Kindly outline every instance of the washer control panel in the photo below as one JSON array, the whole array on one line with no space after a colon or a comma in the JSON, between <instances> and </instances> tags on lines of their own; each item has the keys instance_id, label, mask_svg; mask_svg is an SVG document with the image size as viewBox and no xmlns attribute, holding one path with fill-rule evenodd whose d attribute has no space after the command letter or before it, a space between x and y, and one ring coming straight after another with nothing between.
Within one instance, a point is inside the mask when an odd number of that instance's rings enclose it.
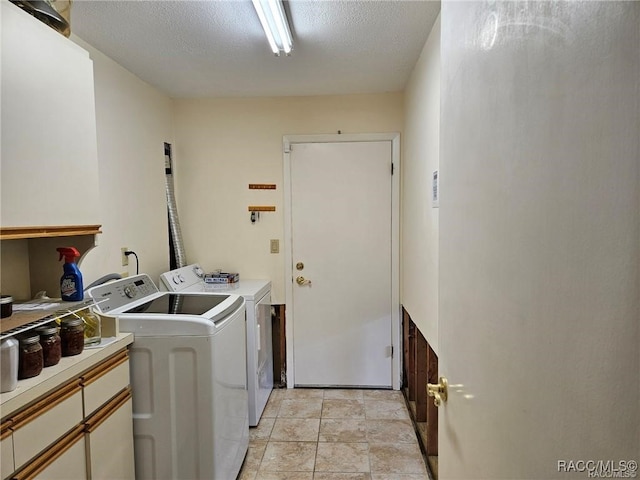
<instances>
[{"instance_id":1,"label":"washer control panel","mask_svg":"<svg viewBox=\"0 0 640 480\"><path fill-rule=\"evenodd\" d=\"M163 289L172 292L178 292L183 290L196 284L201 283L205 272L198 264L193 264L176 269L164 273L160 276Z\"/></svg>"},{"instance_id":2,"label":"washer control panel","mask_svg":"<svg viewBox=\"0 0 640 480\"><path fill-rule=\"evenodd\" d=\"M104 313L114 310L118 308L138 301L153 294L158 293L159 290L148 275L143 274L125 278L89 289L88 295L95 300L103 300L99 305L99 309Z\"/></svg>"}]
</instances>

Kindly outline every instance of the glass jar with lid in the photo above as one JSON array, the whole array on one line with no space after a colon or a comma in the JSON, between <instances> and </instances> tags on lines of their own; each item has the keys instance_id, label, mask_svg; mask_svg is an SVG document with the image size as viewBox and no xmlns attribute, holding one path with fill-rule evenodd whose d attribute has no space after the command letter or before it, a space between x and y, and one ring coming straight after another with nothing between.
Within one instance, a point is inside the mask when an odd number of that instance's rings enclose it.
<instances>
[{"instance_id":1,"label":"glass jar with lid","mask_svg":"<svg viewBox=\"0 0 640 480\"><path fill-rule=\"evenodd\" d=\"M34 377L40 374L43 368L43 355L42 348L39 342L39 335L33 331L19 337L19 352L18 379L25 379Z\"/></svg>"},{"instance_id":2,"label":"glass jar with lid","mask_svg":"<svg viewBox=\"0 0 640 480\"><path fill-rule=\"evenodd\" d=\"M39 327L35 329L40 337L40 341L43 351L43 355L44 367L47 367L55 365L60 361L61 355L61 339L59 335L57 326L49 324Z\"/></svg>"},{"instance_id":3,"label":"glass jar with lid","mask_svg":"<svg viewBox=\"0 0 640 480\"><path fill-rule=\"evenodd\" d=\"M0 318L4 318L12 316L13 304L13 298L8 295L0 295Z\"/></svg>"},{"instance_id":4,"label":"glass jar with lid","mask_svg":"<svg viewBox=\"0 0 640 480\"><path fill-rule=\"evenodd\" d=\"M71 356L81 354L84 348L84 324L82 318L73 315L62 318L60 322L60 332L62 356Z\"/></svg>"}]
</instances>

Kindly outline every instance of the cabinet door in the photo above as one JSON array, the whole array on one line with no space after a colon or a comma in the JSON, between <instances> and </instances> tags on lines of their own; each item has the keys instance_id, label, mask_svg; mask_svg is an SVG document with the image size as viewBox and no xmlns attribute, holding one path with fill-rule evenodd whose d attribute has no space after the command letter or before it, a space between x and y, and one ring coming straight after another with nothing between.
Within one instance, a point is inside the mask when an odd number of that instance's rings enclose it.
<instances>
[{"instance_id":1,"label":"cabinet door","mask_svg":"<svg viewBox=\"0 0 640 480\"><path fill-rule=\"evenodd\" d=\"M58 442L32 461L23 469L15 474L12 478L14 480L31 480L35 479L48 480L84 480L88 479L87 471L86 452L86 441L83 426L77 426Z\"/></svg>"},{"instance_id":2,"label":"cabinet door","mask_svg":"<svg viewBox=\"0 0 640 480\"><path fill-rule=\"evenodd\" d=\"M85 447L85 436L80 436L72 446L55 460L40 473L33 478L45 480L67 480L71 479L78 480L87 479Z\"/></svg>"},{"instance_id":3,"label":"cabinet door","mask_svg":"<svg viewBox=\"0 0 640 480\"><path fill-rule=\"evenodd\" d=\"M8 477L14 470L14 458L12 434L11 430L9 428L10 422L6 422L2 424L0 436L0 470L1 478L4 479Z\"/></svg>"},{"instance_id":4,"label":"cabinet door","mask_svg":"<svg viewBox=\"0 0 640 480\"><path fill-rule=\"evenodd\" d=\"M126 389L100 409L92 418L87 421L88 441L88 462L92 480L109 480L113 479L126 480L135 480L135 474L132 411L132 403L130 389Z\"/></svg>"},{"instance_id":5,"label":"cabinet door","mask_svg":"<svg viewBox=\"0 0 640 480\"><path fill-rule=\"evenodd\" d=\"M13 416L13 437L15 467L20 468L63 436L67 432L82 422L82 393L78 380L48 395L18 414Z\"/></svg>"},{"instance_id":6,"label":"cabinet door","mask_svg":"<svg viewBox=\"0 0 640 480\"><path fill-rule=\"evenodd\" d=\"M1 151L2 163L0 216L3 227L20 226L82 225L98 223L98 176L93 64L85 50L9 2L1 1L1 32Z\"/></svg>"}]
</instances>

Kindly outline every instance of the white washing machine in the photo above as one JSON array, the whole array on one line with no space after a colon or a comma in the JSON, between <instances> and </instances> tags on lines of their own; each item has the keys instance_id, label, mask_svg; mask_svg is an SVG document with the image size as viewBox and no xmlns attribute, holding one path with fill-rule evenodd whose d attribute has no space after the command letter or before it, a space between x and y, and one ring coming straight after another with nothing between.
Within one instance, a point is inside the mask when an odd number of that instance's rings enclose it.
<instances>
[{"instance_id":1,"label":"white washing machine","mask_svg":"<svg viewBox=\"0 0 640 480\"><path fill-rule=\"evenodd\" d=\"M249 426L257 426L273 387L273 357L271 311L271 282L267 280L244 280L231 284L205 284L203 280L204 271L197 263L164 273L160 276L160 288L175 292L233 293L244 297L246 303L247 337L247 374L249 403Z\"/></svg>"},{"instance_id":2,"label":"white washing machine","mask_svg":"<svg viewBox=\"0 0 640 480\"><path fill-rule=\"evenodd\" d=\"M118 318L120 331L134 333L135 338L130 350L136 479L202 479L229 480L237 477L248 448L248 400L246 376L246 338L245 303L243 297L227 293L216 294L160 292L148 275L138 275L89 289L88 296L102 301L98 307L102 313Z\"/></svg>"}]
</instances>

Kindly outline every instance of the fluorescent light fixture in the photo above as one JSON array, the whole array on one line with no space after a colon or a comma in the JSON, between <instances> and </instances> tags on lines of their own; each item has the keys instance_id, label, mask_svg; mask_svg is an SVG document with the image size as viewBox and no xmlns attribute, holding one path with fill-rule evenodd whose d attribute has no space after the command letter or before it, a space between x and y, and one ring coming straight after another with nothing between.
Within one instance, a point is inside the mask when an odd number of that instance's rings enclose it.
<instances>
[{"instance_id":1,"label":"fluorescent light fixture","mask_svg":"<svg viewBox=\"0 0 640 480\"><path fill-rule=\"evenodd\" d=\"M283 51L287 56L292 52L292 38L284 9L281 0L252 0L270 46L274 54L279 56Z\"/></svg>"}]
</instances>

